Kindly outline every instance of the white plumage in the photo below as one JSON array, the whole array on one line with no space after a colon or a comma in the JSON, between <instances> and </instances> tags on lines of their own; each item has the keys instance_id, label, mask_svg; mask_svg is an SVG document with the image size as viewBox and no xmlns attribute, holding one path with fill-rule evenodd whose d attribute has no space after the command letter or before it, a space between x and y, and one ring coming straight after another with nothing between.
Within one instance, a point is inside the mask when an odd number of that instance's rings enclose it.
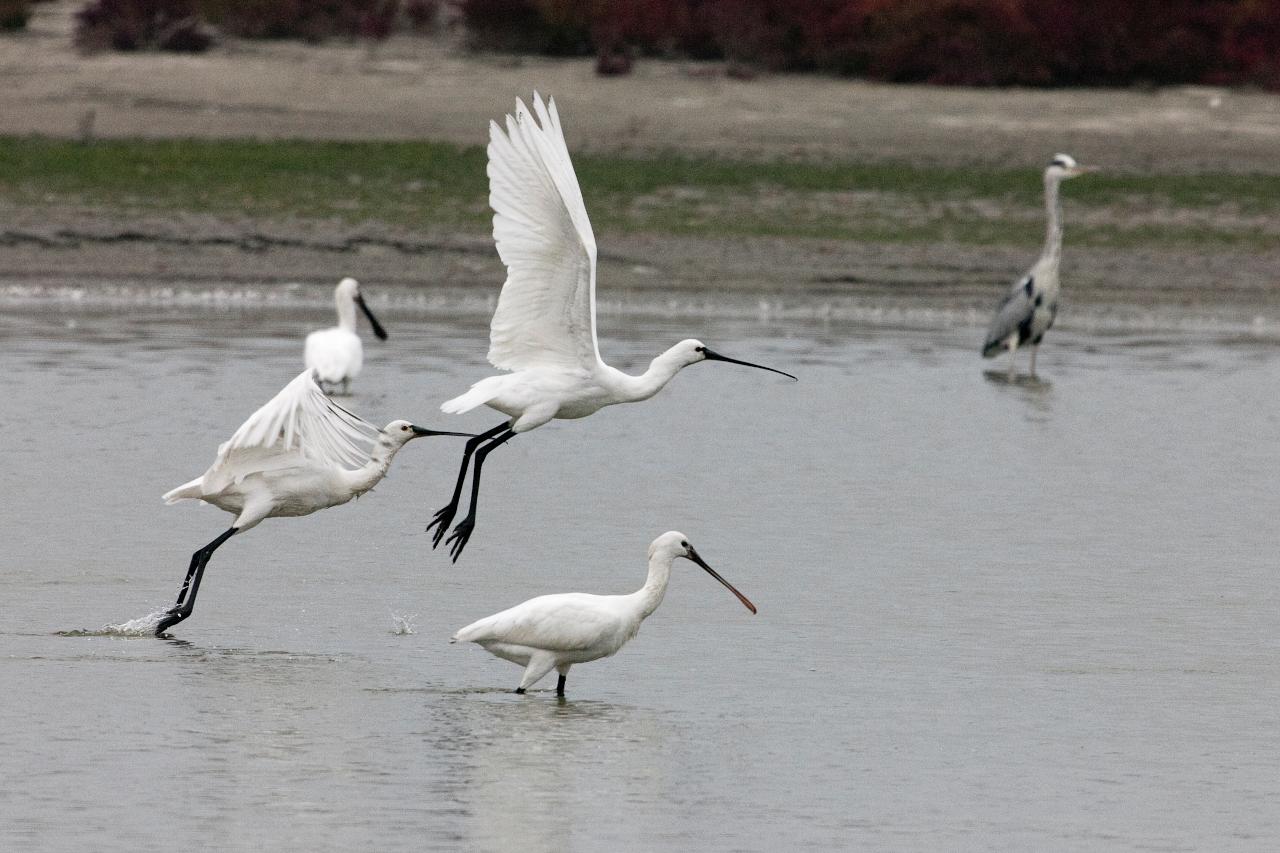
<instances>
[{"instance_id":1,"label":"white plumage","mask_svg":"<svg viewBox=\"0 0 1280 853\"><path fill-rule=\"evenodd\" d=\"M304 361L308 370L313 371L326 392L348 394L350 383L361 372L363 364L363 344L356 331L356 307L360 308L369 321L376 336L383 341L388 336L365 302L358 283L354 278L348 277L341 280L335 289L335 302L338 326L311 332L305 340Z\"/></svg>"},{"instance_id":2,"label":"white plumage","mask_svg":"<svg viewBox=\"0 0 1280 853\"><path fill-rule=\"evenodd\" d=\"M204 568L214 550L234 534L250 529L266 518L300 516L350 501L373 488L385 475L396 453L411 439L427 435L468 435L428 430L399 419L380 430L327 398L309 370L305 370L269 401L250 416L219 449L216 458L204 474L162 495L168 505L184 500L201 500L236 515L232 528L194 554L176 605L157 628L157 634L190 615Z\"/></svg>"},{"instance_id":3,"label":"white plumage","mask_svg":"<svg viewBox=\"0 0 1280 853\"><path fill-rule=\"evenodd\" d=\"M503 413L509 420L468 442L452 500L436 514L428 529L436 528L433 544L438 546L456 513L470 458L476 456L470 511L448 538L456 561L474 529L480 469L485 455L514 436L556 419L581 419L608 405L645 400L657 393L681 368L705 360L717 360L773 370L717 354L695 339L684 340L656 358L642 376L629 376L605 364L599 354L595 318L596 244L553 99L545 104L535 92L532 112L518 99L514 115L507 116L505 129L491 122L488 161L494 240L508 273L491 323L488 359L496 367L513 372L480 380L465 393L443 403L442 411L456 415L484 405Z\"/></svg>"},{"instance_id":4,"label":"white plumage","mask_svg":"<svg viewBox=\"0 0 1280 853\"><path fill-rule=\"evenodd\" d=\"M1059 292L1059 273L1062 243L1062 216L1059 192L1060 182L1096 170L1080 166L1067 154L1057 154L1044 172L1045 200L1047 210L1046 241L1040 257L1027 273L1016 281L997 307L983 344L982 356L990 359L1003 349L1010 352L1009 377L1014 378L1016 349L1025 344L1031 344L1030 375L1034 378L1036 356L1041 340L1056 318Z\"/></svg>"},{"instance_id":5,"label":"white plumage","mask_svg":"<svg viewBox=\"0 0 1280 853\"><path fill-rule=\"evenodd\" d=\"M553 669L558 670L557 695L563 695L567 674L572 665L611 656L637 634L642 621L654 612L664 598L674 560L681 556L695 562L731 591L754 614L756 606L702 560L683 534L672 530L655 539L650 545L647 581L637 592L626 595L598 595L574 593L541 596L467 625L451 637L451 642L475 642L496 656L526 667L516 693L523 693Z\"/></svg>"}]
</instances>

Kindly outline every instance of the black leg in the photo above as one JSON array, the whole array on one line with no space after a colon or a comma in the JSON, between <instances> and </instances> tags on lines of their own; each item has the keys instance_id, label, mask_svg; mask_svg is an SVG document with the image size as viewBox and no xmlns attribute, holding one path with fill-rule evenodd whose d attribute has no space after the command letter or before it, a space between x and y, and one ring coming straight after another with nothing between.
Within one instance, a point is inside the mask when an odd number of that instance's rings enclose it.
<instances>
[{"instance_id":1,"label":"black leg","mask_svg":"<svg viewBox=\"0 0 1280 853\"><path fill-rule=\"evenodd\" d=\"M451 560L455 563L465 547L473 531L477 509L481 472L485 457L492 451L515 436L517 434L512 430L508 429L489 443L479 448L475 453L472 475L472 489L468 515L456 526L446 541L451 546Z\"/></svg>"},{"instance_id":2,"label":"black leg","mask_svg":"<svg viewBox=\"0 0 1280 853\"><path fill-rule=\"evenodd\" d=\"M558 678L556 690L556 695L562 698L565 694L566 677L564 674L560 674Z\"/></svg>"},{"instance_id":3,"label":"black leg","mask_svg":"<svg viewBox=\"0 0 1280 853\"><path fill-rule=\"evenodd\" d=\"M457 510L471 457L482 443L498 435L509 427L505 422L488 431L470 438L466 443L458 477L451 500L445 507L437 511L432 521L428 525L425 531L430 532L433 527L437 528L433 538L433 549L438 546L444 537Z\"/></svg>"},{"instance_id":4,"label":"black leg","mask_svg":"<svg viewBox=\"0 0 1280 853\"><path fill-rule=\"evenodd\" d=\"M524 695L526 692L525 688L519 687L513 692L520 695Z\"/></svg>"},{"instance_id":5,"label":"black leg","mask_svg":"<svg viewBox=\"0 0 1280 853\"><path fill-rule=\"evenodd\" d=\"M189 617L193 611L195 601L205 568L214 551L239 530L233 526L208 544L194 553L191 564L179 595L177 604L167 612L155 629L155 633L158 637L169 628Z\"/></svg>"}]
</instances>

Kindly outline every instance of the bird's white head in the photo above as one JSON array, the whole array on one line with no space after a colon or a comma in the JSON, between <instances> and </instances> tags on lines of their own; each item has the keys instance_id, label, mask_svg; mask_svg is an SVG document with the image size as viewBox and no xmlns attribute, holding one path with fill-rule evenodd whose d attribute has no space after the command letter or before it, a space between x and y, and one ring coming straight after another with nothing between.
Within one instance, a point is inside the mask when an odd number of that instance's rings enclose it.
<instances>
[{"instance_id":1,"label":"bird's white head","mask_svg":"<svg viewBox=\"0 0 1280 853\"><path fill-rule=\"evenodd\" d=\"M359 284L357 280L351 277L344 277L338 284L335 291L336 295L342 298L353 300L360 295Z\"/></svg>"},{"instance_id":2,"label":"bird's white head","mask_svg":"<svg viewBox=\"0 0 1280 853\"><path fill-rule=\"evenodd\" d=\"M472 434L455 432L437 431L421 427L405 420L395 420L382 429L382 434L387 442L397 448L416 438L428 436L461 436L472 437Z\"/></svg>"},{"instance_id":3,"label":"bird's white head","mask_svg":"<svg viewBox=\"0 0 1280 853\"><path fill-rule=\"evenodd\" d=\"M653 541L649 548L649 556L651 560L656 556L671 559L682 557L688 559L702 568L737 597L742 604L754 614L758 611L754 604L731 584L708 565L700 556L683 533L676 531L670 531L663 534Z\"/></svg>"},{"instance_id":4,"label":"bird's white head","mask_svg":"<svg viewBox=\"0 0 1280 853\"><path fill-rule=\"evenodd\" d=\"M1075 159L1066 154L1059 153L1054 155L1053 159L1045 171L1045 179L1064 180L1097 171L1095 167L1080 166Z\"/></svg>"},{"instance_id":5,"label":"bird's white head","mask_svg":"<svg viewBox=\"0 0 1280 853\"><path fill-rule=\"evenodd\" d=\"M361 309L368 320L375 336L381 340L387 340L387 334L364 300L358 281L351 277L345 277L340 281L335 290L335 297L340 318L347 312L349 328L354 329L355 317L349 306L353 304Z\"/></svg>"},{"instance_id":6,"label":"bird's white head","mask_svg":"<svg viewBox=\"0 0 1280 853\"><path fill-rule=\"evenodd\" d=\"M709 348L702 342L696 339L685 339L677 344L668 351L667 355L673 357L682 368L705 360L710 361L718 361L746 366L781 374L795 380L797 377L785 372L761 365L725 356Z\"/></svg>"}]
</instances>

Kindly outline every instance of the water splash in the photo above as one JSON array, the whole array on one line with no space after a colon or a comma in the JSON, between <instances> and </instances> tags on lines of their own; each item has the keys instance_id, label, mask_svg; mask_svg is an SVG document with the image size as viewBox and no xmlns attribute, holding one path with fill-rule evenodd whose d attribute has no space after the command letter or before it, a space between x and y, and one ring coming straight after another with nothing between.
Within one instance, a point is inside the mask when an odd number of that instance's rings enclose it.
<instances>
[{"instance_id":1,"label":"water splash","mask_svg":"<svg viewBox=\"0 0 1280 853\"><path fill-rule=\"evenodd\" d=\"M399 636L416 634L416 630L413 624L413 620L417 618L419 614L398 614L393 611L389 611L393 622L391 634Z\"/></svg>"},{"instance_id":2,"label":"water splash","mask_svg":"<svg viewBox=\"0 0 1280 853\"><path fill-rule=\"evenodd\" d=\"M54 632L59 636L80 637L109 636L128 637L155 637L156 629L163 617L168 613L168 609L162 609L137 618L116 624L108 624L96 629L73 629Z\"/></svg>"}]
</instances>

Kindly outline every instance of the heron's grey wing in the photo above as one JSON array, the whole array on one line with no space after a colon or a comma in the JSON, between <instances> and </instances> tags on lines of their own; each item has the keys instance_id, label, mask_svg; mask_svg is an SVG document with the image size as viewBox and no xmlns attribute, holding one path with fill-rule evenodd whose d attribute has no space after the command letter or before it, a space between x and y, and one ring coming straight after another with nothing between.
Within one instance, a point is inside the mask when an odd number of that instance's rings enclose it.
<instances>
[{"instance_id":1,"label":"heron's grey wing","mask_svg":"<svg viewBox=\"0 0 1280 853\"><path fill-rule=\"evenodd\" d=\"M1004 348L1004 344L1013 334L1018 334L1019 344L1028 334L1035 307L1034 302L1034 277L1028 274L1016 284L1000 303L992 320L985 338L982 352L984 357L991 357Z\"/></svg>"}]
</instances>

